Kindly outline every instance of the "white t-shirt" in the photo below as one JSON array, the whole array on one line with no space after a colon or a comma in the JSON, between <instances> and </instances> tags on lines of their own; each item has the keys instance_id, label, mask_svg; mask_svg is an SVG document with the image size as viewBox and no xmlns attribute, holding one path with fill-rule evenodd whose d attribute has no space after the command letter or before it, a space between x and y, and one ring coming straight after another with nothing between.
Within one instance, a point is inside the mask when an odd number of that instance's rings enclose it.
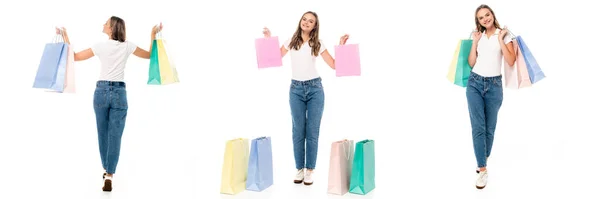
<instances>
[{"instance_id":1,"label":"white t-shirt","mask_svg":"<svg viewBox=\"0 0 600 199\"><path fill-rule=\"evenodd\" d=\"M312 56L312 49L309 45L308 41L301 45L300 50L290 50L289 45L292 39L287 39L283 44L285 48L289 53L291 58L292 72L292 79L299 81L304 81L320 77L316 68L316 56ZM322 41L323 40L319 40L321 46L318 52L319 55L327 49Z\"/></svg>"},{"instance_id":2,"label":"white t-shirt","mask_svg":"<svg viewBox=\"0 0 600 199\"><path fill-rule=\"evenodd\" d=\"M472 70L472 71L479 75L486 77L490 77L497 76L501 75L502 58L502 51L500 45L498 41L498 37L501 29L496 29L495 33L488 39L485 30L482 34L482 36L478 43L477 50L477 54L476 63ZM504 38L504 43L507 44L513 40L508 33Z\"/></svg>"},{"instance_id":3,"label":"white t-shirt","mask_svg":"<svg viewBox=\"0 0 600 199\"><path fill-rule=\"evenodd\" d=\"M104 42L98 43L91 48L95 56L99 57L101 64L101 70L99 80L114 81L124 81L124 71L128 57L136 50L137 46L129 41L121 42L114 40L109 40Z\"/></svg>"}]
</instances>

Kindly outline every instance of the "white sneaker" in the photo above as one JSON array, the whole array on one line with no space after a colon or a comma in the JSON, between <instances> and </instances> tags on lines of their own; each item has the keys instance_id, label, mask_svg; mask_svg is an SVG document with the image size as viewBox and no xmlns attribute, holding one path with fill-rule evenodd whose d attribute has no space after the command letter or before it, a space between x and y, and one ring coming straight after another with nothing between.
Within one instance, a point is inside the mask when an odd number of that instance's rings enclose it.
<instances>
[{"instance_id":1,"label":"white sneaker","mask_svg":"<svg viewBox=\"0 0 600 199\"><path fill-rule=\"evenodd\" d=\"M479 171L477 175L476 186L477 189L481 189L485 188L485 187L487 183L488 174L487 170L483 171Z\"/></svg>"},{"instance_id":2,"label":"white sneaker","mask_svg":"<svg viewBox=\"0 0 600 199\"><path fill-rule=\"evenodd\" d=\"M305 175L304 178L304 184L307 185L312 185L313 183L312 175L313 171L311 170L307 170Z\"/></svg>"},{"instance_id":3,"label":"white sneaker","mask_svg":"<svg viewBox=\"0 0 600 199\"><path fill-rule=\"evenodd\" d=\"M294 180L294 183L298 184L303 182L304 178L304 170L302 169L298 170L297 169L297 173Z\"/></svg>"}]
</instances>

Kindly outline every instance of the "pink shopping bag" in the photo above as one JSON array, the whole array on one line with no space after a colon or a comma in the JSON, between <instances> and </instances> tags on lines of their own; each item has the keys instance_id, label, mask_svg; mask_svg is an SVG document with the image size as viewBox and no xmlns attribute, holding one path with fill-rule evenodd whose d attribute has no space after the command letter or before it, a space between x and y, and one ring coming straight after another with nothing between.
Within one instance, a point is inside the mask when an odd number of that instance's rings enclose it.
<instances>
[{"instance_id":1,"label":"pink shopping bag","mask_svg":"<svg viewBox=\"0 0 600 199\"><path fill-rule=\"evenodd\" d=\"M358 44L348 44L344 45L335 45L335 68L337 77L348 76L361 76L361 66L360 61L359 48Z\"/></svg>"},{"instance_id":2,"label":"pink shopping bag","mask_svg":"<svg viewBox=\"0 0 600 199\"><path fill-rule=\"evenodd\" d=\"M257 60L258 68L279 67L283 65L282 60L278 37L271 37L267 38L259 38L255 40L255 44Z\"/></svg>"},{"instance_id":3,"label":"pink shopping bag","mask_svg":"<svg viewBox=\"0 0 600 199\"><path fill-rule=\"evenodd\" d=\"M332 143L331 148L330 160L328 186L328 193L333 194L339 195L343 195L349 191L350 181L350 177L352 169L352 165L354 154L354 142L351 140L343 140Z\"/></svg>"},{"instance_id":4,"label":"pink shopping bag","mask_svg":"<svg viewBox=\"0 0 600 199\"><path fill-rule=\"evenodd\" d=\"M530 79L525 61L523 55L518 46L519 46L518 41L513 39L513 45L516 57L514 66L510 66L505 61L504 65L505 79L505 85L507 88L516 89L520 88L531 87L532 84Z\"/></svg>"},{"instance_id":5,"label":"pink shopping bag","mask_svg":"<svg viewBox=\"0 0 600 199\"><path fill-rule=\"evenodd\" d=\"M65 82L64 93L75 93L75 85L74 56L74 49L72 45L69 45L68 49L67 62L66 67Z\"/></svg>"}]
</instances>

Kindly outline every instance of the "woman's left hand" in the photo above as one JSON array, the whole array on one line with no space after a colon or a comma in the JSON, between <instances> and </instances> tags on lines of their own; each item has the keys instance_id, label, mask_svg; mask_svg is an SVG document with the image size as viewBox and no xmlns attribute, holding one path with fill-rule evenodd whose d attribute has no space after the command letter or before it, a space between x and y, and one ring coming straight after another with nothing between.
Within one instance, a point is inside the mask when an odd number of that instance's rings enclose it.
<instances>
[{"instance_id":1,"label":"woman's left hand","mask_svg":"<svg viewBox=\"0 0 600 199\"><path fill-rule=\"evenodd\" d=\"M152 31L152 35L154 35L162 30L163 26L162 27L162 23L161 21L160 25L156 26L153 27Z\"/></svg>"},{"instance_id":2,"label":"woman's left hand","mask_svg":"<svg viewBox=\"0 0 600 199\"><path fill-rule=\"evenodd\" d=\"M347 34L343 35L340 39L340 40L339 44L341 45L345 45L346 41L348 40L349 36L350 35Z\"/></svg>"},{"instance_id":3,"label":"woman's left hand","mask_svg":"<svg viewBox=\"0 0 600 199\"><path fill-rule=\"evenodd\" d=\"M505 26L504 28L500 30L499 37L498 36L499 41L503 42L504 41L504 37L507 35L508 31L507 27Z\"/></svg>"}]
</instances>

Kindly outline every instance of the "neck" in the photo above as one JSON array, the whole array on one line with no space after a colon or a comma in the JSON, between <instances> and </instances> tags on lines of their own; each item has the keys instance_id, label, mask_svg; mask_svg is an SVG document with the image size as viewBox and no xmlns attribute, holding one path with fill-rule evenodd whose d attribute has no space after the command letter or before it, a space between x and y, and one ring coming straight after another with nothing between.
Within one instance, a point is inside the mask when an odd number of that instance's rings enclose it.
<instances>
[{"instance_id":1,"label":"neck","mask_svg":"<svg viewBox=\"0 0 600 199\"><path fill-rule=\"evenodd\" d=\"M494 26L493 26L490 28L485 29L488 30L485 32L493 34L496 30L497 28Z\"/></svg>"},{"instance_id":2,"label":"neck","mask_svg":"<svg viewBox=\"0 0 600 199\"><path fill-rule=\"evenodd\" d=\"M309 34L310 36L310 32L308 32L302 31L301 37L302 37L304 41L305 39L305 41L309 39L310 38Z\"/></svg>"}]
</instances>

